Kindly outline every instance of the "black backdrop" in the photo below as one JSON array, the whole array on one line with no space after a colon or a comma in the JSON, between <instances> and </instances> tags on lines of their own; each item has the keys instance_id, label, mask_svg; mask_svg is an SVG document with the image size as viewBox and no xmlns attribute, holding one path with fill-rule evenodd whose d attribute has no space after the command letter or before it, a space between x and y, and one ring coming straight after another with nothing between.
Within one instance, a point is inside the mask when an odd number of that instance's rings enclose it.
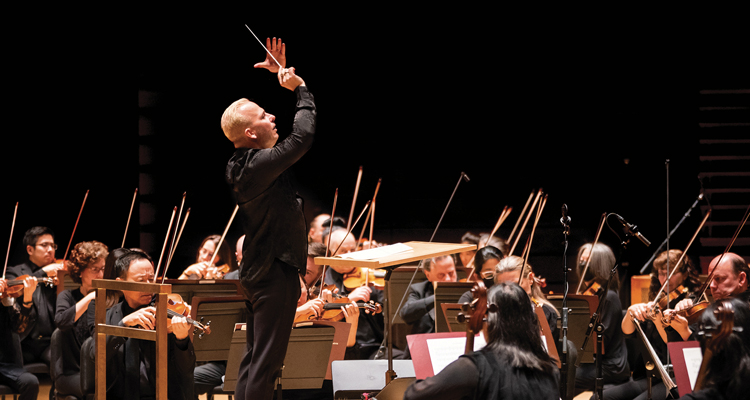
<instances>
[{"instance_id":1,"label":"black backdrop","mask_svg":"<svg viewBox=\"0 0 750 400\"><path fill-rule=\"evenodd\" d=\"M187 265L203 236L222 231L234 206L222 173L233 150L218 126L224 108L239 97L248 97L276 116L280 134L290 131L294 98L269 72L252 68L265 54L244 23L260 37L279 36L288 44L288 66L294 66L314 93L318 108L318 131L313 149L293 168L310 218L319 212L329 212L335 189L339 189L338 215L348 215L359 166L364 168L357 213L382 178L376 213L375 238L384 242L429 239L463 171L472 179L461 184L434 240L456 242L465 231L490 231L505 204L515 209L499 233L507 235L531 191L541 188L549 195L530 260L551 281L561 281L560 206L567 203L573 220L570 252L593 237L602 212L616 212L638 227L656 245L666 237L667 206L673 226L698 196L699 89L738 87L743 66L738 36L698 23L668 23L658 20L577 17L571 10L561 14L435 10L408 11L383 6L258 8L253 5L225 10L221 18L192 11L135 18L126 23L101 20L24 25L8 46L9 65L3 169L4 182L0 219L9 228L14 205L19 201L19 213L11 243L10 265L25 259L21 236L32 225L48 225L58 233L58 258L63 255L86 190L91 191L73 242L96 239L118 248L134 189L148 180L157 214L144 215L136 210L127 245L160 250L171 212L184 194L192 212L174 265ZM633 242L624 256L635 270L652 255L653 250ZM158 226L157 243L139 242L138 219ZM683 248L700 220L694 217L676 235L673 247ZM601 240L617 249L619 239L606 228ZM669 163L670 201L667 205L667 159ZM240 234L235 226L227 239L233 242ZM0 240L9 239L4 228Z\"/></svg>"}]
</instances>

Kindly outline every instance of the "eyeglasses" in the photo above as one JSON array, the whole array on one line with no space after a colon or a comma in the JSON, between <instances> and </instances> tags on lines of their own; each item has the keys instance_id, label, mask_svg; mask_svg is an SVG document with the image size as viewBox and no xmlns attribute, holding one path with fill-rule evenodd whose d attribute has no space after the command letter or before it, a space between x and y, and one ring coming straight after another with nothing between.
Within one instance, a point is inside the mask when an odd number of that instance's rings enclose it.
<instances>
[{"instance_id":1,"label":"eyeglasses","mask_svg":"<svg viewBox=\"0 0 750 400\"><path fill-rule=\"evenodd\" d=\"M54 243L39 243L35 245L38 246L44 249L51 248L54 250L55 250L59 247Z\"/></svg>"},{"instance_id":2,"label":"eyeglasses","mask_svg":"<svg viewBox=\"0 0 750 400\"><path fill-rule=\"evenodd\" d=\"M106 267L103 267L99 268L88 268L88 269L92 274L96 274L104 270L105 268Z\"/></svg>"},{"instance_id":3,"label":"eyeglasses","mask_svg":"<svg viewBox=\"0 0 750 400\"><path fill-rule=\"evenodd\" d=\"M485 271L480 274L483 279L494 279L495 275L494 271Z\"/></svg>"}]
</instances>

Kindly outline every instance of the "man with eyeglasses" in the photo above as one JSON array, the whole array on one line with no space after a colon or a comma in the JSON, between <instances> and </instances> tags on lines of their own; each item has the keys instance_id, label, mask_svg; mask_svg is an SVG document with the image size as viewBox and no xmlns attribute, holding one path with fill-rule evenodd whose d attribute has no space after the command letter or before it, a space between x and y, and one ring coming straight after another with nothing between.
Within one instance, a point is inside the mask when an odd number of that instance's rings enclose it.
<instances>
[{"instance_id":1,"label":"man with eyeglasses","mask_svg":"<svg viewBox=\"0 0 750 400\"><path fill-rule=\"evenodd\" d=\"M40 282L33 295L30 315L27 323L19 329L24 364L35 362L43 362L49 366L50 360L50 339L55 327L54 321L57 295L55 286L46 286ZM37 226L29 229L25 234L23 239L29 258L25 263L7 268L6 279L11 280L26 275L42 278L55 277L63 265L55 262L55 251L57 247L52 230L46 227Z\"/></svg>"}]
</instances>

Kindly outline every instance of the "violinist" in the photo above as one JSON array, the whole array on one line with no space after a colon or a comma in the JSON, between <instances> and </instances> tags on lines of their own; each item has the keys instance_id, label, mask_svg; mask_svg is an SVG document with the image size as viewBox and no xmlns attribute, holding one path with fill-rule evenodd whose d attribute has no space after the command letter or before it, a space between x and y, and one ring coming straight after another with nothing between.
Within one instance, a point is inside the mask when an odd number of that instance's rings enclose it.
<instances>
[{"instance_id":1,"label":"violinist","mask_svg":"<svg viewBox=\"0 0 750 400\"><path fill-rule=\"evenodd\" d=\"M235 279L235 280L239 279L239 267L241 264L242 258L243 244L244 246L245 235L243 235L236 241L235 252L235 257L238 267L235 271L231 271L224 275L224 279Z\"/></svg>"},{"instance_id":2,"label":"violinist","mask_svg":"<svg viewBox=\"0 0 750 400\"><path fill-rule=\"evenodd\" d=\"M482 280L487 290L494 284L495 268L500 261L506 256L497 248L491 245L488 245L476 251L476 253L473 259L474 271L471 281L476 282ZM469 290L464 293L460 298L458 304L469 303L473 300L473 293Z\"/></svg>"},{"instance_id":3,"label":"violinist","mask_svg":"<svg viewBox=\"0 0 750 400\"><path fill-rule=\"evenodd\" d=\"M602 342L604 349L602 357L602 376L604 384L622 384L630 378L630 371L627 359L627 348L625 344L624 335L620 326L622 318L622 307L619 296L619 274L616 273L604 297L606 302L606 307L602 309L602 315L600 321L604 329ZM600 285L602 289L606 286L616 262L616 258L610 247L602 243L596 243L592 251L592 243L586 243L579 248L577 258L577 275L582 278L585 286L590 287L595 285ZM587 390L591 390L595 387L596 363L582 363L576 370L576 379L575 388L577 393ZM588 261L589 265L587 272L583 275L583 269Z\"/></svg>"},{"instance_id":4,"label":"violinist","mask_svg":"<svg viewBox=\"0 0 750 400\"><path fill-rule=\"evenodd\" d=\"M544 349L540 336L528 333L541 331L537 317L530 306L530 299L525 290L514 283L499 282L488 290L486 321L483 332L488 344L482 349L460 357L434 376L423 380L417 380L408 387L404 396L404 400L425 399L523 399L546 400L559 399L559 372L554 362Z\"/></svg>"},{"instance_id":5,"label":"violinist","mask_svg":"<svg viewBox=\"0 0 750 400\"><path fill-rule=\"evenodd\" d=\"M307 287L312 288L320 280L322 273L323 265L317 265L314 261L315 257L324 257L326 252L326 247L323 243L317 242L312 242L308 244L308 252L305 276L304 275L304 280Z\"/></svg>"},{"instance_id":6,"label":"violinist","mask_svg":"<svg viewBox=\"0 0 750 400\"><path fill-rule=\"evenodd\" d=\"M324 214L319 214L311 221L309 230L308 231L308 243L318 242L323 244L322 237L323 231L327 225L323 224L326 220L330 220L330 215L323 213Z\"/></svg>"},{"instance_id":7,"label":"violinist","mask_svg":"<svg viewBox=\"0 0 750 400\"><path fill-rule=\"evenodd\" d=\"M50 340L55 327L54 319L57 295L56 288L41 284L33 294L33 301L30 318L19 333L23 353L24 363L43 362L49 366L50 360ZM6 274L7 280L12 280L25 275L33 276L39 279L49 277L56 278L58 270L63 269L63 265L55 262L55 252L57 248L52 230L45 227L37 226L29 229L25 234L23 240L29 258L25 263L8 268Z\"/></svg>"},{"instance_id":8,"label":"violinist","mask_svg":"<svg viewBox=\"0 0 750 400\"><path fill-rule=\"evenodd\" d=\"M464 267L468 267L470 262L475 255L478 250L472 250L459 253L458 256L460 262L460 266ZM461 244L471 244L479 246L479 236L472 232L466 232L461 238Z\"/></svg>"},{"instance_id":9,"label":"violinist","mask_svg":"<svg viewBox=\"0 0 750 400\"><path fill-rule=\"evenodd\" d=\"M382 313L373 314L366 312L360 312L357 330L357 342L354 347L347 348L344 359L375 359L384 337L384 322ZM372 301L383 304L385 298L383 290L364 285L356 288L347 288L344 284L344 280L347 274L354 272L356 268L343 266L326 266L324 281L326 285L334 285L340 295L346 296L350 300L356 302L366 302ZM356 248L356 241L352 235L347 235L345 228L335 229L334 230L329 236L326 231L323 237L324 244L328 242L328 235L330 239L329 255L339 248L337 255L349 253ZM399 349L394 349L394 354L401 355Z\"/></svg>"},{"instance_id":10,"label":"violinist","mask_svg":"<svg viewBox=\"0 0 750 400\"><path fill-rule=\"evenodd\" d=\"M226 242L222 242L215 259L214 255L221 239L221 235L210 235L203 240L196 255L196 262L185 269L178 279L221 279L225 273L233 271L237 269L231 250ZM214 265L208 265L213 257L214 259Z\"/></svg>"},{"instance_id":11,"label":"violinist","mask_svg":"<svg viewBox=\"0 0 750 400\"><path fill-rule=\"evenodd\" d=\"M406 324L411 326L411 334L431 333L435 332L434 286L439 282L456 282L457 278L454 258L450 255L445 255L425 260L423 272L428 280L413 284L409 288L408 298L400 310L400 315Z\"/></svg>"},{"instance_id":12,"label":"violinist","mask_svg":"<svg viewBox=\"0 0 750 400\"><path fill-rule=\"evenodd\" d=\"M107 399L132 399L155 398L155 361L156 353L155 342L116 336L107 336ZM172 331L168 335L168 389L169 399L193 400L193 372L196 361L192 343L188 335L193 326L183 317L172 317L171 322ZM153 296L148 293L129 291L123 291L123 300L107 310L106 321L108 325L154 329L156 309L151 305ZM154 266L149 256L139 251L132 251L115 261L116 279L132 282L152 283L154 279Z\"/></svg>"},{"instance_id":13,"label":"violinist","mask_svg":"<svg viewBox=\"0 0 750 400\"><path fill-rule=\"evenodd\" d=\"M701 315L697 325L701 347L704 352L704 358L708 357L706 349L709 344L712 348L712 355L701 368L705 368L705 377L702 382L702 388L684 396L679 400L723 400L747 398L750 388L750 307L747 302L738 298L726 297L712 303ZM725 327L726 336L717 334ZM728 312L728 317L721 317ZM732 326L723 326L731 323Z\"/></svg>"},{"instance_id":14,"label":"violinist","mask_svg":"<svg viewBox=\"0 0 750 400\"><path fill-rule=\"evenodd\" d=\"M31 309L32 298L37 285L36 277L30 276L24 279L23 295L16 300L12 306L0 305L0 343L0 384L11 387L15 393L19 393L18 400L37 400L39 388L39 382L37 377L23 368L23 361L21 355L21 350L16 336L22 319L28 319ZM0 296L4 296L8 287L5 279L0 278Z\"/></svg>"},{"instance_id":15,"label":"violinist","mask_svg":"<svg viewBox=\"0 0 750 400\"><path fill-rule=\"evenodd\" d=\"M88 311L89 304L96 296L92 280L103 278L106 259L109 255L107 246L97 241L77 243L70 254L70 275L73 281L81 285L76 289L67 289L58 294L55 319L55 323L61 337L60 346L57 353L61 355L61 360L53 360L61 363L62 369L58 371L55 381L55 388L60 395L71 395L80 398L84 398L80 384L80 350L83 343L91 335L92 327L84 314Z\"/></svg>"},{"instance_id":16,"label":"violinist","mask_svg":"<svg viewBox=\"0 0 750 400\"><path fill-rule=\"evenodd\" d=\"M713 301L719 300L731 297L737 297L746 301L750 301L750 292L748 288L748 280L750 276L750 268L744 258L735 253L728 252L713 258L708 267L709 275L713 274L713 278L709 285ZM687 319L679 312L688 310L703 300L689 297L679 302L673 309L665 312L665 320L679 335L669 335L670 340L691 340L692 335L696 332L696 325L690 326ZM667 332L672 333L668 328Z\"/></svg>"},{"instance_id":17,"label":"violinist","mask_svg":"<svg viewBox=\"0 0 750 400\"><path fill-rule=\"evenodd\" d=\"M671 303L672 306L685 296L693 292L700 284L698 274L688 257L682 257L683 250L672 249L659 254L653 262L653 267L650 275L651 279L649 290L649 302L633 304L628 309L621 323L621 329L627 338L634 337L636 328L631 315L639 321L645 336L663 364L667 364L667 335L661 320L658 316L651 313L658 292L663 286L671 271L675 271L669 283ZM626 382L616 386L604 389L603 395L607 399L645 399L648 394L648 383L645 362L650 357L642 355L647 351L644 343L636 337L635 342L639 351L637 355L631 358L636 361L632 366L632 377ZM652 382L652 398L667 398L666 388L657 373ZM681 258L684 260L677 265Z\"/></svg>"}]
</instances>

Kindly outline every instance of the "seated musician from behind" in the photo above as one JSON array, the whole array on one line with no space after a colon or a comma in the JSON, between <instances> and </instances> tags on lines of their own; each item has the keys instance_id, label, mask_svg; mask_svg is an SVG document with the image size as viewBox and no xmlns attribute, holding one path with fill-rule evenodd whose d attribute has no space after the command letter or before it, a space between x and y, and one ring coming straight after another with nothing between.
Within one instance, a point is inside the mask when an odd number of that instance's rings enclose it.
<instances>
[{"instance_id":1,"label":"seated musician from behind","mask_svg":"<svg viewBox=\"0 0 750 400\"><path fill-rule=\"evenodd\" d=\"M546 400L559 399L559 372L556 365L544 349L540 335L535 333L540 331L538 319L529 305L530 299L523 288L514 283L499 282L487 292L487 304L486 323L483 329L487 344L483 349L463 356L446 367L435 376L422 380L416 381L405 391L404 400L421 399L523 399Z\"/></svg>"},{"instance_id":2,"label":"seated musician from behind","mask_svg":"<svg viewBox=\"0 0 750 400\"><path fill-rule=\"evenodd\" d=\"M675 271L669 281L669 289L674 298L670 303L670 308L700 285L698 274L686 256L678 266L677 263L684 252L674 249L659 254L653 263L649 293L649 302L633 304L628 309L621 323L621 329L627 337L638 336L631 315L639 321L645 336L663 364L667 364L667 337L659 314L652 313L655 298L666 281L671 271ZM648 382L645 361L651 357L642 353L646 348L640 337L633 338L638 344L636 348L640 350L637 356L631 358L636 362L630 365L633 369L631 379L624 383L604 390L604 397L608 399L645 399L648 394ZM659 377L652 380L652 398L667 398L666 387ZM667 298L664 293L659 297Z\"/></svg>"},{"instance_id":3,"label":"seated musician from behind","mask_svg":"<svg viewBox=\"0 0 750 400\"><path fill-rule=\"evenodd\" d=\"M71 264L69 268L72 280L81 285L76 289L66 289L58 295L56 308L55 323L61 337L60 346L57 352L61 357L59 367L63 368L58 371L55 381L55 386L58 393L64 395L72 395L80 398L84 397L80 383L80 355L81 347L85 340L91 336L92 328L86 315L89 305L96 295L93 285L93 280L103 278L106 259L109 254L107 246L97 241L89 241L76 244L71 252L70 258Z\"/></svg>"},{"instance_id":4,"label":"seated musician from behind","mask_svg":"<svg viewBox=\"0 0 750 400\"><path fill-rule=\"evenodd\" d=\"M601 362L603 371L602 376L604 384L620 384L628 380L630 376L630 370L627 361L627 349L621 327L622 315L622 307L619 296L619 274L616 272L603 299L606 303L606 307L602 308L601 321L603 328L603 342L604 350ZM601 286L602 291L606 286L616 262L616 258L610 247L602 243L597 243L592 251L592 243L587 243L580 247L578 252L577 273L579 277L583 276L584 287L590 287L596 284ZM595 389L596 369L596 363L582 363L576 370L576 392ZM590 256L588 271L584 274L584 268ZM593 334L591 340L595 340L595 335Z\"/></svg>"},{"instance_id":5,"label":"seated musician from behind","mask_svg":"<svg viewBox=\"0 0 750 400\"><path fill-rule=\"evenodd\" d=\"M236 270L237 266L229 247L225 240L221 245L215 258L213 265L208 265L213 257L220 240L222 236L216 235L210 235L204 239L199 248L196 258L196 263L191 265L185 269L178 279L220 279L227 273Z\"/></svg>"},{"instance_id":6,"label":"seated musician from behind","mask_svg":"<svg viewBox=\"0 0 750 400\"><path fill-rule=\"evenodd\" d=\"M714 274L709 285L713 301L719 300L731 297L737 297L747 302L750 301L750 290L748 290L748 279L750 279L750 268L744 258L735 253L729 252L715 257L710 263L708 269L709 275ZM670 340L691 340L692 336L696 331L695 326L690 326L686 317L680 314L690 310L693 306L706 299L696 299L690 296L676 304L673 310L668 310L664 314L671 327L678 334L672 334L671 329L666 329Z\"/></svg>"},{"instance_id":7,"label":"seated musician from behind","mask_svg":"<svg viewBox=\"0 0 750 400\"><path fill-rule=\"evenodd\" d=\"M156 351L155 342L116 336L107 336L107 399L131 399L154 398L155 394L156 360ZM196 360L192 343L188 336L191 326L184 317L172 317L171 322L171 331L168 335L168 399L193 400L193 373ZM152 295L148 293L129 291L123 291L124 300L107 310L106 321L108 325L142 328L152 330L156 327L155 313L157 309L152 305ZM132 251L121 257L114 263L118 280L145 283L154 283L154 267L148 255L139 251Z\"/></svg>"},{"instance_id":8,"label":"seated musician from behind","mask_svg":"<svg viewBox=\"0 0 750 400\"><path fill-rule=\"evenodd\" d=\"M750 305L743 299L727 297L714 302L702 313L698 325L698 335L705 358L710 356L706 353L707 345L711 347L712 353L706 364L702 365L701 369L706 367L702 388L682 397L681 400L723 400L747 398L750 388ZM731 332L728 326L724 327L724 323L732 323Z\"/></svg>"},{"instance_id":9,"label":"seated musician from behind","mask_svg":"<svg viewBox=\"0 0 750 400\"><path fill-rule=\"evenodd\" d=\"M428 280L410 285L408 298L400 310L400 315L404 322L411 326L411 334L430 333L435 332L434 288L438 282L456 282L457 278L455 265L453 257L449 255L446 255L425 260L423 272Z\"/></svg>"},{"instance_id":10,"label":"seated musician from behind","mask_svg":"<svg viewBox=\"0 0 750 400\"><path fill-rule=\"evenodd\" d=\"M488 290L494 283L495 268L498 263L504 258L504 254L496 247L489 245L477 250L472 263L475 269L471 281L473 282L482 281ZM469 289L460 298L458 302L461 304L466 303L470 303L473 299L473 295Z\"/></svg>"}]
</instances>

